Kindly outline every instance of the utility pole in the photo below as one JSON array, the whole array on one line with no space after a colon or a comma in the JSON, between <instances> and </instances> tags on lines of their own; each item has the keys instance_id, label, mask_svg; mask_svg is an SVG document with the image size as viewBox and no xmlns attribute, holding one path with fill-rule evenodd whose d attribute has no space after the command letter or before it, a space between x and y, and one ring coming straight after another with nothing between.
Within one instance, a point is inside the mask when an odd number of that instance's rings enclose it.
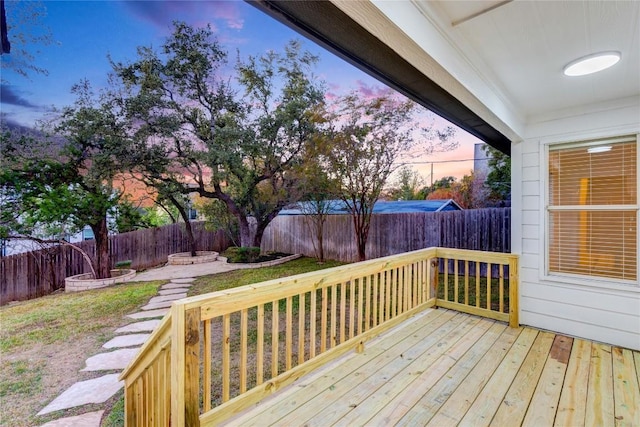
<instances>
[{"instance_id":1,"label":"utility pole","mask_svg":"<svg viewBox=\"0 0 640 427\"><path fill-rule=\"evenodd\" d=\"M434 164L432 161L431 166L431 171L430 175L431 183L431 188L433 188L433 174Z\"/></svg>"}]
</instances>

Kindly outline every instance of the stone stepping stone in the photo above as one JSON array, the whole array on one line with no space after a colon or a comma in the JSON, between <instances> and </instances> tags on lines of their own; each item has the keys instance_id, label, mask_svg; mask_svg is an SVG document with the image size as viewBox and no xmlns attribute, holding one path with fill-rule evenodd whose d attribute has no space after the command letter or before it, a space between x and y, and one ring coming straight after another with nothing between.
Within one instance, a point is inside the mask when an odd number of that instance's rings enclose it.
<instances>
[{"instance_id":1,"label":"stone stepping stone","mask_svg":"<svg viewBox=\"0 0 640 427\"><path fill-rule=\"evenodd\" d=\"M127 315L127 317L135 319L151 318L160 317L164 317L165 314L169 312L169 308L159 308L161 309L149 310L140 312Z\"/></svg>"},{"instance_id":2,"label":"stone stepping stone","mask_svg":"<svg viewBox=\"0 0 640 427\"><path fill-rule=\"evenodd\" d=\"M172 284L173 283L177 283L181 284L190 283L196 280L194 279L196 278L178 278L174 279L171 279Z\"/></svg>"},{"instance_id":3,"label":"stone stepping stone","mask_svg":"<svg viewBox=\"0 0 640 427\"><path fill-rule=\"evenodd\" d=\"M133 323L117 329L114 333L125 333L146 332L151 332L160 324L161 320L159 319L154 319Z\"/></svg>"},{"instance_id":4,"label":"stone stepping stone","mask_svg":"<svg viewBox=\"0 0 640 427\"><path fill-rule=\"evenodd\" d=\"M112 397L116 392L122 388L124 383L118 380L119 374L109 374L93 379L75 383L68 389L61 394L38 413L37 415L42 415L56 411L70 408L92 403L102 403Z\"/></svg>"},{"instance_id":5,"label":"stone stepping stone","mask_svg":"<svg viewBox=\"0 0 640 427\"><path fill-rule=\"evenodd\" d=\"M175 301L186 297L187 293L180 293L178 294L168 295L152 297L149 301L148 303L151 304L169 301Z\"/></svg>"},{"instance_id":6,"label":"stone stepping stone","mask_svg":"<svg viewBox=\"0 0 640 427\"><path fill-rule=\"evenodd\" d=\"M140 347L125 349L121 349L111 352L98 354L88 358L86 361L86 367L80 371L89 371L112 370L116 369L120 370L124 369L139 351Z\"/></svg>"},{"instance_id":7,"label":"stone stepping stone","mask_svg":"<svg viewBox=\"0 0 640 427\"><path fill-rule=\"evenodd\" d=\"M187 290L188 292L188 288L177 288L173 289L161 290L157 293L162 296L167 295L179 294L183 293L186 295Z\"/></svg>"},{"instance_id":8,"label":"stone stepping stone","mask_svg":"<svg viewBox=\"0 0 640 427\"><path fill-rule=\"evenodd\" d=\"M118 336L109 341L101 347L109 349L114 348L120 348L127 347L138 346L144 343L148 338L151 334L144 333L146 334L133 334Z\"/></svg>"},{"instance_id":9,"label":"stone stepping stone","mask_svg":"<svg viewBox=\"0 0 640 427\"><path fill-rule=\"evenodd\" d=\"M104 412L104 410L100 410L102 411L91 412L81 415L63 418L57 420L51 421L41 426L42 427L100 427L100 423Z\"/></svg>"},{"instance_id":10,"label":"stone stepping stone","mask_svg":"<svg viewBox=\"0 0 640 427\"><path fill-rule=\"evenodd\" d=\"M181 288L188 288L192 285L184 283L183 283L171 283L161 286L162 291L163 290Z\"/></svg>"},{"instance_id":11,"label":"stone stepping stone","mask_svg":"<svg viewBox=\"0 0 640 427\"><path fill-rule=\"evenodd\" d=\"M173 302L174 301L166 301L164 302L154 303L150 303L142 307L141 306L141 310L155 310L165 308L170 308Z\"/></svg>"}]
</instances>

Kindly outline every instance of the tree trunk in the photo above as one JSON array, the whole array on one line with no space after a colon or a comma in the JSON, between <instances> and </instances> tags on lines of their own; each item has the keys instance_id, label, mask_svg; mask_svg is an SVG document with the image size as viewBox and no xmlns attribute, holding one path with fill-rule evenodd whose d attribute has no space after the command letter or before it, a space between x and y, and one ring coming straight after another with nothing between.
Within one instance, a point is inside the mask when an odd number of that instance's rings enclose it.
<instances>
[{"instance_id":1,"label":"tree trunk","mask_svg":"<svg viewBox=\"0 0 640 427\"><path fill-rule=\"evenodd\" d=\"M317 219L316 228L316 238L318 242L318 263L325 263L324 255L323 234L324 224L326 219L324 215L320 215Z\"/></svg>"},{"instance_id":2,"label":"tree trunk","mask_svg":"<svg viewBox=\"0 0 640 427\"><path fill-rule=\"evenodd\" d=\"M187 236L188 242L190 249L190 255L193 257L197 256L197 248L195 238L192 229L190 220L187 211L177 199L172 196L169 196L169 199L174 205L177 209L185 224L185 229Z\"/></svg>"},{"instance_id":3,"label":"tree trunk","mask_svg":"<svg viewBox=\"0 0 640 427\"><path fill-rule=\"evenodd\" d=\"M188 240L190 247L190 253L192 257L198 256L197 255L197 247L194 235L193 234L192 226L191 222L189 220L185 221L185 228Z\"/></svg>"},{"instance_id":4,"label":"tree trunk","mask_svg":"<svg viewBox=\"0 0 640 427\"><path fill-rule=\"evenodd\" d=\"M111 277L110 270L111 270L109 252L109 238L106 217L100 220L97 224L90 225L95 237L95 247L96 253L94 265L95 274L97 279L107 278Z\"/></svg>"},{"instance_id":5,"label":"tree trunk","mask_svg":"<svg viewBox=\"0 0 640 427\"><path fill-rule=\"evenodd\" d=\"M238 221L240 234L240 247L250 247L253 243L251 240L251 232L248 220L246 216L240 213L235 215Z\"/></svg>"},{"instance_id":6,"label":"tree trunk","mask_svg":"<svg viewBox=\"0 0 640 427\"><path fill-rule=\"evenodd\" d=\"M256 233L253 240L253 246L256 247L260 248L261 247L261 243L264 233L265 230L268 223L266 225L264 224L258 224L256 229Z\"/></svg>"},{"instance_id":7,"label":"tree trunk","mask_svg":"<svg viewBox=\"0 0 640 427\"><path fill-rule=\"evenodd\" d=\"M358 261L366 261L366 245L368 238L369 227L370 219L370 214L362 213L352 214L356 237L356 241L358 257Z\"/></svg>"}]
</instances>

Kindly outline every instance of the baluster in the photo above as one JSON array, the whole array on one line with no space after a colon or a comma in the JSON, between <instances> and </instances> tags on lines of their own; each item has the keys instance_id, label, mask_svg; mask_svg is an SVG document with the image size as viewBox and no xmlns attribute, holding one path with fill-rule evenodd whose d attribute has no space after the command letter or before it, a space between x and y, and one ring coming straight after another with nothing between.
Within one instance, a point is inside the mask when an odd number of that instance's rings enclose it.
<instances>
[{"instance_id":1,"label":"baluster","mask_svg":"<svg viewBox=\"0 0 640 427\"><path fill-rule=\"evenodd\" d=\"M223 403L229 400L230 394L230 348L231 344L230 321L230 314L223 314L222 349L222 401Z\"/></svg>"},{"instance_id":2,"label":"baluster","mask_svg":"<svg viewBox=\"0 0 640 427\"><path fill-rule=\"evenodd\" d=\"M204 404L204 411L206 412L211 409L211 402L212 380L211 374L212 368L212 346L211 319L204 321L204 376L203 374L204 390L203 396Z\"/></svg>"},{"instance_id":3,"label":"baluster","mask_svg":"<svg viewBox=\"0 0 640 427\"><path fill-rule=\"evenodd\" d=\"M302 364L305 359L305 336L306 324L305 320L306 316L305 312L306 298L306 294L299 294L299 303L298 326L298 364Z\"/></svg>"},{"instance_id":4,"label":"baluster","mask_svg":"<svg viewBox=\"0 0 640 427\"><path fill-rule=\"evenodd\" d=\"M264 304L259 304L257 310L257 335L256 358L256 385L262 384L264 380L264 320L265 322Z\"/></svg>"},{"instance_id":5,"label":"baluster","mask_svg":"<svg viewBox=\"0 0 640 427\"><path fill-rule=\"evenodd\" d=\"M309 334L310 336L310 358L315 357L316 353L316 325L317 317L316 319L317 309L317 292L315 289L311 291L310 299L310 314L309 312L310 330Z\"/></svg>"},{"instance_id":6,"label":"baluster","mask_svg":"<svg viewBox=\"0 0 640 427\"><path fill-rule=\"evenodd\" d=\"M285 352L286 370L290 370L292 366L292 336L293 308L292 297L290 296L286 298L286 314L285 337Z\"/></svg>"},{"instance_id":7,"label":"baluster","mask_svg":"<svg viewBox=\"0 0 640 427\"><path fill-rule=\"evenodd\" d=\"M271 378L275 378L278 374L279 339L279 301L275 300L272 304L272 347L271 374Z\"/></svg>"},{"instance_id":8,"label":"baluster","mask_svg":"<svg viewBox=\"0 0 640 427\"><path fill-rule=\"evenodd\" d=\"M241 312L241 323L240 328L241 328L240 351L240 364L239 369L240 395L246 391L247 375L247 353L248 337L247 339L248 331L248 310L244 308Z\"/></svg>"}]
</instances>

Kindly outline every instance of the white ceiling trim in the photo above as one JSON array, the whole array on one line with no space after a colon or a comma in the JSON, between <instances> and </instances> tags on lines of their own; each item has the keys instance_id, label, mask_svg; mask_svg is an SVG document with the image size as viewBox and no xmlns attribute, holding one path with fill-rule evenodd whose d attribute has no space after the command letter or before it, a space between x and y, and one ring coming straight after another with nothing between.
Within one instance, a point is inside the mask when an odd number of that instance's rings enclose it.
<instances>
[{"instance_id":1,"label":"white ceiling trim","mask_svg":"<svg viewBox=\"0 0 640 427\"><path fill-rule=\"evenodd\" d=\"M397 41L398 37L388 37L396 40L396 46L391 46L400 54L434 81L464 103L477 114L513 141L522 140L523 119L502 89L491 83L499 80L484 76L489 68L479 69L477 64L481 63L480 58L470 58L438 23L438 18L432 20L432 15L438 12L422 10L416 2L392 2L373 0L372 2L385 17L392 22L405 39L409 38L419 50L400 52L397 47L407 43ZM435 67L423 68L416 65L421 62L419 56L427 56L443 70L437 73ZM482 108L475 107L467 102L469 95L481 103ZM489 110L492 114L488 114L482 110ZM452 79L457 83L452 84Z\"/></svg>"},{"instance_id":2,"label":"white ceiling trim","mask_svg":"<svg viewBox=\"0 0 640 427\"><path fill-rule=\"evenodd\" d=\"M341 0L331 0L335 5L360 25L391 48L412 65L463 103L480 117L512 141L522 140L523 123L512 112L516 109L510 109L495 96L495 92L487 88L486 84L479 80L475 84L484 88L484 97L492 95L492 102L480 98L477 91L471 91L436 58L432 57L435 47L431 48L429 52L399 27L406 28L416 27L414 32L425 31L442 50L439 56L446 56L446 52L457 55L451 44L444 40L440 31L425 19L411 2L376 2ZM455 60L462 65L467 63L458 56Z\"/></svg>"}]
</instances>

